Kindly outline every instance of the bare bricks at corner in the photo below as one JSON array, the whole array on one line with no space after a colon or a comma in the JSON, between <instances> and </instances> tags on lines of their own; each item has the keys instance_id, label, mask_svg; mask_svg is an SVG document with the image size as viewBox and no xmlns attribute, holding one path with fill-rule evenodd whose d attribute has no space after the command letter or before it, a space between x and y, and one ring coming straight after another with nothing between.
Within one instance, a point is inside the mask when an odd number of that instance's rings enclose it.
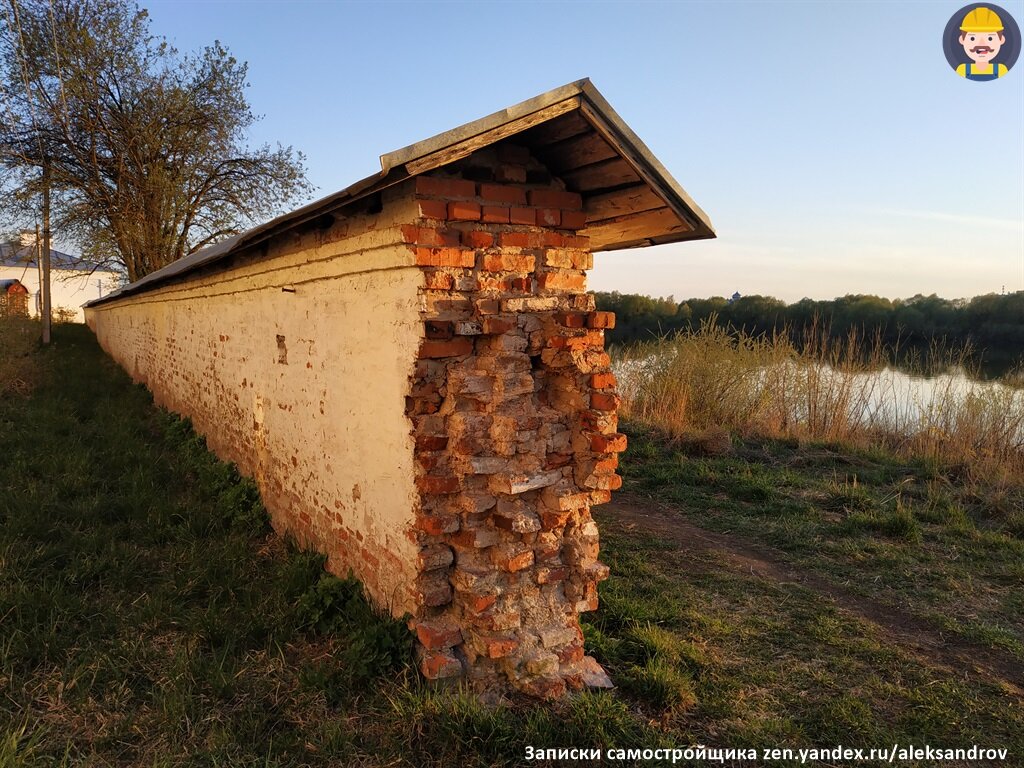
<instances>
[{"instance_id":1,"label":"bare bricks at corner","mask_svg":"<svg viewBox=\"0 0 1024 768\"><path fill-rule=\"evenodd\" d=\"M479 183L465 179L419 176L415 181L420 217L432 219L546 227L559 229L576 230L586 227L586 215L582 208L582 197L577 193L556 189L530 189L513 184Z\"/></svg>"}]
</instances>

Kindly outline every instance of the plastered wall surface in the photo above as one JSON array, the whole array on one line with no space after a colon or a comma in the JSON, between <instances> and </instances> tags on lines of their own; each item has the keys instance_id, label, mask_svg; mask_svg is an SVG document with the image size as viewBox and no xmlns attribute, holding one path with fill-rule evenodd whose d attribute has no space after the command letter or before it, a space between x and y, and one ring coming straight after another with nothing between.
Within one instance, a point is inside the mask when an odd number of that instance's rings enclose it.
<instances>
[{"instance_id":1,"label":"plastered wall surface","mask_svg":"<svg viewBox=\"0 0 1024 768\"><path fill-rule=\"evenodd\" d=\"M412 215L392 195L381 213L345 218L327 228L272 241L266 251L244 256L232 268L88 309L88 321L104 349L134 377L152 391L157 403L189 418L219 456L236 463L243 474L255 478L276 529L330 556L328 567L343 576L351 567L377 602L397 615L415 610L413 591L417 550L407 531L417 497L413 467L413 441L403 407L422 332L417 295L422 278L394 223Z\"/></svg>"}]
</instances>

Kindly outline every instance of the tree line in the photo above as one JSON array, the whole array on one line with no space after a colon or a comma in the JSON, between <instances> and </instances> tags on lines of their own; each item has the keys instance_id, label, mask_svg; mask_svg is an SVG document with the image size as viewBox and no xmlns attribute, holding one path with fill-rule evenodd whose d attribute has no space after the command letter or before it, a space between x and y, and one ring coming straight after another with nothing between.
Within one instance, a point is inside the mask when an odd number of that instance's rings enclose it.
<instances>
[{"instance_id":1,"label":"tree line","mask_svg":"<svg viewBox=\"0 0 1024 768\"><path fill-rule=\"evenodd\" d=\"M945 299L933 294L893 300L871 295L849 295L829 300L813 300L808 298L789 304L770 296L752 295L731 300L723 297L693 298L678 302L672 297L659 298L615 292L596 294L598 309L616 312L616 328L608 332L608 342L616 344L629 344L700 327L702 323L711 322L756 334L787 330L798 340L812 325L836 338L845 338L852 332L894 346L913 347L940 341L952 346L970 346L992 358L1017 360L1024 354L1024 291L1006 294L988 294L968 299Z\"/></svg>"}]
</instances>

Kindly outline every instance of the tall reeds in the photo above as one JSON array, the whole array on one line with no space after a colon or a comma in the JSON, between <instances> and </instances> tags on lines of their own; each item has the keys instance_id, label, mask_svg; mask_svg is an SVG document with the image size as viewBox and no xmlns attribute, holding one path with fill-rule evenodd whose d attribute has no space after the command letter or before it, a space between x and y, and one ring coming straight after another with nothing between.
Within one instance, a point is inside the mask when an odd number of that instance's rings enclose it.
<instances>
[{"instance_id":1,"label":"tall reeds","mask_svg":"<svg viewBox=\"0 0 1024 768\"><path fill-rule=\"evenodd\" d=\"M688 438L724 428L744 434L844 443L860 446L881 445L908 457L925 458L979 472L1024 479L1024 392L992 383L975 382L959 373L970 360L970 350L950 350L938 345L916 359L920 372L953 371L915 381L892 367L898 350L887 348L878 337L865 338L855 332L837 342L823 326L815 325L795 341L787 331L757 336L716 325L713 319L697 329L623 350L616 355L625 417L658 427L674 437Z\"/></svg>"}]
</instances>

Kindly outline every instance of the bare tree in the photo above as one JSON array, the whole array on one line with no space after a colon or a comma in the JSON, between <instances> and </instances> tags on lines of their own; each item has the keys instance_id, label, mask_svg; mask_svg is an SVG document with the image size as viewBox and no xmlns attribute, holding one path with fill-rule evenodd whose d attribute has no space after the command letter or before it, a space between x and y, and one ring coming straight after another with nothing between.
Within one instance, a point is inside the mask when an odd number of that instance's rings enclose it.
<instances>
[{"instance_id":1,"label":"bare tree","mask_svg":"<svg viewBox=\"0 0 1024 768\"><path fill-rule=\"evenodd\" d=\"M241 230L308 196L311 188L305 176L304 157L290 147L248 147L247 131L256 121L245 96L247 67L217 41L197 54L181 55L166 42L150 34L148 15L130 0L0 0L6 6L0 20L0 151L0 205L22 206L39 192L43 167L49 168L55 226L64 241L73 241L98 263L112 258L122 265L131 281Z\"/></svg>"}]
</instances>

